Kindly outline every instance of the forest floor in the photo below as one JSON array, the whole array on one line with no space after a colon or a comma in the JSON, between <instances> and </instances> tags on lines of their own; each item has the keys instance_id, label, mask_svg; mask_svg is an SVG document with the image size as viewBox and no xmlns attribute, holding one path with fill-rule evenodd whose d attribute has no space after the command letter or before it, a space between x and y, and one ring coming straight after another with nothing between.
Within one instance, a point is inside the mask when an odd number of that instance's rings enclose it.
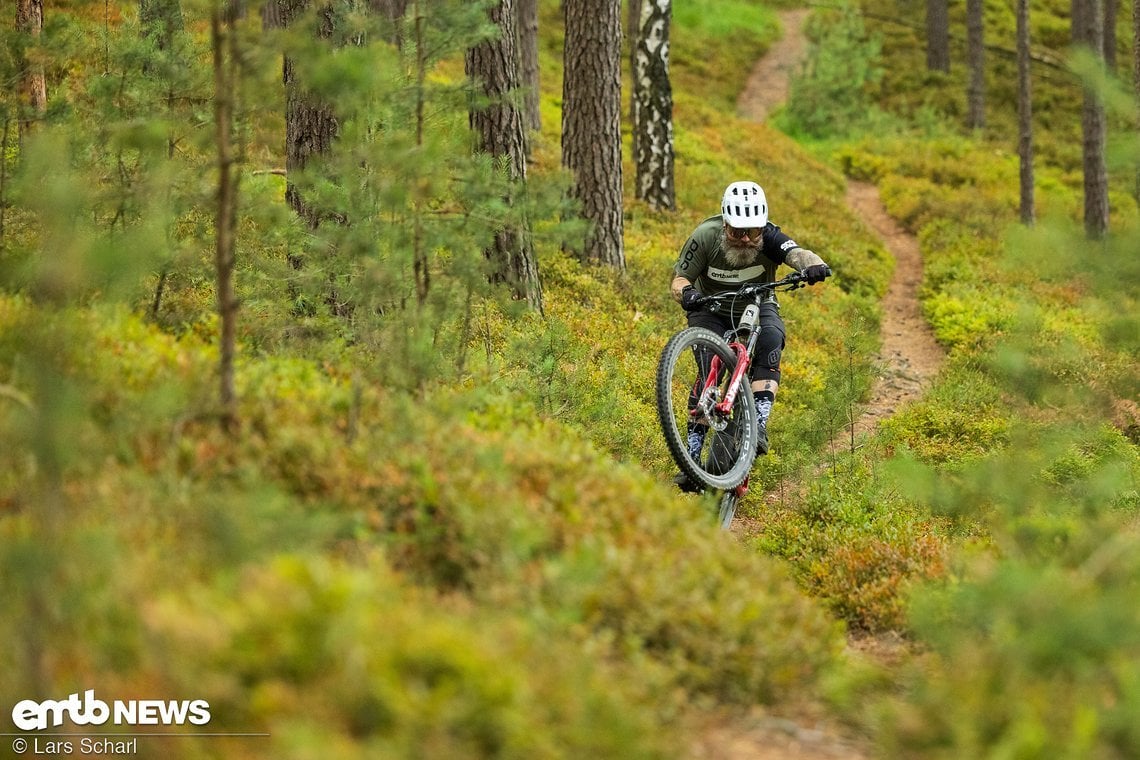
<instances>
[{"instance_id":1,"label":"forest floor","mask_svg":"<svg viewBox=\"0 0 1140 760\"><path fill-rule=\"evenodd\" d=\"M875 185L849 181L845 200L854 213L879 235L897 263L882 306L881 351L876 359L880 370L868 400L841 437L855 441L873 430L878 421L888 417L903 405L918 398L941 367L944 356L920 311L918 296L923 264L918 242L885 212ZM784 705L777 709L754 708L749 714L713 716L696 728L688 757L695 759L742 760L865 760L871 756L868 742L826 716L817 705ZM780 12L783 35L755 65L737 103L738 114L753 121L766 121L768 114L786 100L790 73L805 59L808 45L803 29L809 10L793 9ZM898 657L903 643L898 635L852 635L848 642L852 650L886 665ZM732 531L744 540L763 531L763 519L737 515ZM770 502L783 500L795 484L784 484L765 497Z\"/></svg>"}]
</instances>

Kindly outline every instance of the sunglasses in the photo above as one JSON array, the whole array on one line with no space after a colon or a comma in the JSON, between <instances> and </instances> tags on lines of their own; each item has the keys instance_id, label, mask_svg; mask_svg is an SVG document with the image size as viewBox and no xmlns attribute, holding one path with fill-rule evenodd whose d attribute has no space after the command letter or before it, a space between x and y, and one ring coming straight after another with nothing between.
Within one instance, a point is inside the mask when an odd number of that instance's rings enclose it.
<instances>
[{"instance_id":1,"label":"sunglasses","mask_svg":"<svg viewBox=\"0 0 1140 760\"><path fill-rule=\"evenodd\" d=\"M734 239L742 239L747 238L753 240L759 239L762 231L761 227L737 228L730 225L726 225L726 229L728 236Z\"/></svg>"}]
</instances>

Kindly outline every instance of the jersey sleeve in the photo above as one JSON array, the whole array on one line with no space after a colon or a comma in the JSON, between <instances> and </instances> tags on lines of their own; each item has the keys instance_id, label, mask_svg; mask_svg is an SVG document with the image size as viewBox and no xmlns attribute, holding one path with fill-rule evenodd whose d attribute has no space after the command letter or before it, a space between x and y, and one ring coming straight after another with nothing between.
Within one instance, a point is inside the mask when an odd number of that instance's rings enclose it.
<instances>
[{"instance_id":1,"label":"jersey sleeve","mask_svg":"<svg viewBox=\"0 0 1140 760\"><path fill-rule=\"evenodd\" d=\"M765 228L762 235L763 245L763 253L772 260L780 264L785 264L787 255L792 250L800 246L776 225L769 223Z\"/></svg>"},{"instance_id":2,"label":"jersey sleeve","mask_svg":"<svg viewBox=\"0 0 1140 760\"><path fill-rule=\"evenodd\" d=\"M706 271L708 264L708 249L701 241L695 231L688 239L682 248L674 268L674 275L687 278L690 282L694 282Z\"/></svg>"}]
</instances>

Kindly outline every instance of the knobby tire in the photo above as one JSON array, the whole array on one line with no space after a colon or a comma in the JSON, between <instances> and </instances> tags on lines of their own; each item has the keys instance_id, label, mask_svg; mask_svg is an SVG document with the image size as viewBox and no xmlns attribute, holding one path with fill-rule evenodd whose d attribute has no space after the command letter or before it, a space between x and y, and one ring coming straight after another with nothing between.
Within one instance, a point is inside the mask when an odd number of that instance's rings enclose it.
<instances>
[{"instance_id":1,"label":"knobby tire","mask_svg":"<svg viewBox=\"0 0 1140 760\"><path fill-rule=\"evenodd\" d=\"M718 383L723 395L736 364L736 356L726 342L715 333L704 328L689 327L673 336L663 350L657 372L657 404L659 420L671 455L678 466L691 480L707 489L730 491L743 482L751 470L757 440L756 413L748 378L744 379L734 403L730 423L739 432L731 467L711 467L724 472L711 472L703 451L701 461L697 461L689 454L685 416L679 409L678 389L693 385L697 374L695 351L702 350L719 357L725 369ZM712 449L715 437L712 429L706 434L705 449Z\"/></svg>"}]
</instances>

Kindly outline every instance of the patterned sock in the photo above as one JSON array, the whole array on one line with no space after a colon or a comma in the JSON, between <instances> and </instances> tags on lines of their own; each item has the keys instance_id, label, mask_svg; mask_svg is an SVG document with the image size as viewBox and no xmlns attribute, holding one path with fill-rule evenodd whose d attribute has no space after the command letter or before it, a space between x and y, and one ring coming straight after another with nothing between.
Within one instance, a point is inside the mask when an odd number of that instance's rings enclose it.
<instances>
[{"instance_id":1,"label":"patterned sock","mask_svg":"<svg viewBox=\"0 0 1140 760\"><path fill-rule=\"evenodd\" d=\"M703 428L692 429L688 432L687 441L690 454L695 461L699 459L707 428Z\"/></svg>"},{"instance_id":2,"label":"patterned sock","mask_svg":"<svg viewBox=\"0 0 1140 760\"><path fill-rule=\"evenodd\" d=\"M754 393L754 399L756 406L758 417L758 422L761 429L766 429L766 425L774 402L774 394L770 391L759 391Z\"/></svg>"}]
</instances>

